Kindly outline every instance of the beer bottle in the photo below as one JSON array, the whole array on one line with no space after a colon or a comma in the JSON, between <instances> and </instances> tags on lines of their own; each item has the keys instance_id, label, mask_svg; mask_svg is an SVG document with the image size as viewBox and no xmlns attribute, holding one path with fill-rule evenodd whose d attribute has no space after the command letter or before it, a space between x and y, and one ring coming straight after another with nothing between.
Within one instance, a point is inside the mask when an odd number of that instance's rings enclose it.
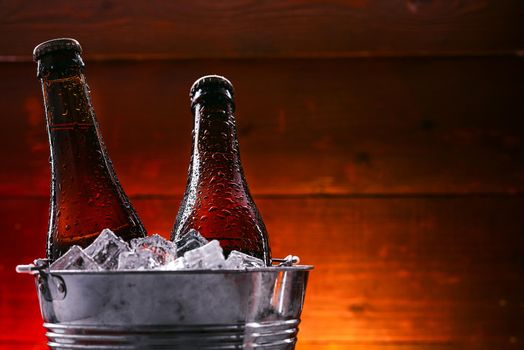
<instances>
[{"instance_id":1,"label":"beer bottle","mask_svg":"<svg viewBox=\"0 0 524 350\"><path fill-rule=\"evenodd\" d=\"M51 179L51 201L47 248L47 257L52 260L56 260L72 246L77 245L84 247L90 244L104 228L109 228L125 240L146 236L145 231L136 213L122 189L105 148L91 102L89 89L84 74L84 64L80 55L82 51L80 44L74 39L61 38L48 41L40 44L34 49L33 56L38 65L37 76L41 81L50 147Z\"/></svg>"},{"instance_id":2,"label":"beer bottle","mask_svg":"<svg viewBox=\"0 0 524 350\"><path fill-rule=\"evenodd\" d=\"M190 91L191 106L194 117L194 123L192 153L186 189L171 236L171 240L179 240L192 229L199 231L205 238L219 240L226 255L234 249L264 260L266 264L270 264L270 252L267 231L257 208L250 194L241 164L236 130L234 92L232 84L224 77L211 75L200 78L193 85Z\"/></svg>"}]
</instances>

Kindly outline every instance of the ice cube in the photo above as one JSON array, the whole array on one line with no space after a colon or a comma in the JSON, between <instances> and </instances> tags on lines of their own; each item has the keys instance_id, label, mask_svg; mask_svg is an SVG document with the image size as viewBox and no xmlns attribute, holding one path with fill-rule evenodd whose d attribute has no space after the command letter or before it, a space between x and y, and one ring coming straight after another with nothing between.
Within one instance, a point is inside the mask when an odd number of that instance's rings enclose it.
<instances>
[{"instance_id":1,"label":"ice cube","mask_svg":"<svg viewBox=\"0 0 524 350\"><path fill-rule=\"evenodd\" d=\"M177 251L178 256L182 256L188 251L201 247L207 244L208 240L201 235L197 230L192 229L183 236L176 241Z\"/></svg>"},{"instance_id":2,"label":"ice cube","mask_svg":"<svg viewBox=\"0 0 524 350\"><path fill-rule=\"evenodd\" d=\"M219 269L225 267L225 259L223 255L222 248L217 240L214 240L199 248L187 251L184 255L187 267L191 269Z\"/></svg>"},{"instance_id":3,"label":"ice cube","mask_svg":"<svg viewBox=\"0 0 524 350\"><path fill-rule=\"evenodd\" d=\"M119 254L118 261L118 270L139 270L154 269L160 265L154 260L153 253L150 251L144 250L139 252L123 252Z\"/></svg>"},{"instance_id":4,"label":"ice cube","mask_svg":"<svg viewBox=\"0 0 524 350\"><path fill-rule=\"evenodd\" d=\"M104 269L116 269L118 265L118 261L120 253L130 251L128 244L118 237L109 229L104 229L91 245L90 245L83 251L87 254Z\"/></svg>"},{"instance_id":5,"label":"ice cube","mask_svg":"<svg viewBox=\"0 0 524 350\"><path fill-rule=\"evenodd\" d=\"M78 246L74 245L67 252L49 266L51 270L101 270L100 266Z\"/></svg>"},{"instance_id":6,"label":"ice cube","mask_svg":"<svg viewBox=\"0 0 524 350\"><path fill-rule=\"evenodd\" d=\"M263 260L254 257L235 250L233 250L229 255L226 261L226 265L225 265L227 269L237 269L252 268L265 267Z\"/></svg>"},{"instance_id":7,"label":"ice cube","mask_svg":"<svg viewBox=\"0 0 524 350\"><path fill-rule=\"evenodd\" d=\"M187 264L185 259L184 257L180 257L175 260L161 267L162 270L182 270L187 268Z\"/></svg>"},{"instance_id":8,"label":"ice cube","mask_svg":"<svg viewBox=\"0 0 524 350\"><path fill-rule=\"evenodd\" d=\"M153 260L159 265L164 265L176 259L177 253L176 245L172 242L165 239L157 234L148 237L133 239L131 242L131 246L134 252L141 254L144 252L149 252Z\"/></svg>"}]
</instances>

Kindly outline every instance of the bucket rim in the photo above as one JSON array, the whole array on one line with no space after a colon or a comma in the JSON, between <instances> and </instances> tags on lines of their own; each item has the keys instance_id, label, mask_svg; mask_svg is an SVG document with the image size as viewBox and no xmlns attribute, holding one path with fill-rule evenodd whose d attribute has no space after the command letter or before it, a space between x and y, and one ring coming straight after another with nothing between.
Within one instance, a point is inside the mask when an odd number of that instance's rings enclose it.
<instances>
[{"instance_id":1,"label":"bucket rim","mask_svg":"<svg viewBox=\"0 0 524 350\"><path fill-rule=\"evenodd\" d=\"M314 265L296 265L292 266L278 266L243 269L198 269L176 270L98 270L56 270L50 269L49 272L54 274L67 275L123 275L158 274L181 275L196 274L200 275L215 274L247 274L259 272L279 272L310 271L314 269Z\"/></svg>"}]
</instances>

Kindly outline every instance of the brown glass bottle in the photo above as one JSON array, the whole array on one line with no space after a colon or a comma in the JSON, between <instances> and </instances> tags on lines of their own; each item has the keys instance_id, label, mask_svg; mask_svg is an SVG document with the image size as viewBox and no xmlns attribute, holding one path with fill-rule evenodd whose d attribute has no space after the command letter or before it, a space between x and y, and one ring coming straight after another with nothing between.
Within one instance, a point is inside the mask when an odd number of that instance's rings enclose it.
<instances>
[{"instance_id":1,"label":"brown glass bottle","mask_svg":"<svg viewBox=\"0 0 524 350\"><path fill-rule=\"evenodd\" d=\"M39 44L34 50L33 57L38 64L38 77L41 81L50 147L50 159L52 176L50 218L47 245L47 257L53 261L64 253L73 245L87 246L97 237L102 229L109 228L125 240L145 236L145 231L135 211L130 204L118 181L103 143L90 98L90 92L83 73L84 65L80 55L82 49L75 39L56 39Z\"/></svg>"},{"instance_id":2,"label":"brown glass bottle","mask_svg":"<svg viewBox=\"0 0 524 350\"><path fill-rule=\"evenodd\" d=\"M199 231L206 239L218 239L226 255L234 249L264 260L269 265L271 260L267 231L257 208L250 194L241 166L234 114L235 107L233 87L227 79L219 76L207 76L201 78L194 83L190 93L192 110L194 117L193 144L186 191L180 207L172 233L172 240L178 240L192 229Z\"/></svg>"}]
</instances>

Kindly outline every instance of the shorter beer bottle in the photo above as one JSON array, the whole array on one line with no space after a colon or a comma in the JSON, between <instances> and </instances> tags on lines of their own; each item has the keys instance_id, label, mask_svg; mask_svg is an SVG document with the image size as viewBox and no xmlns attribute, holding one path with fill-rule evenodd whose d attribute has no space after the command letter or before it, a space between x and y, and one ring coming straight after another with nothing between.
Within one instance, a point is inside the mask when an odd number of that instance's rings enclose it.
<instances>
[{"instance_id":1,"label":"shorter beer bottle","mask_svg":"<svg viewBox=\"0 0 524 350\"><path fill-rule=\"evenodd\" d=\"M226 255L234 249L259 258L269 265L271 260L267 231L257 208L250 194L241 164L236 130L234 92L232 84L226 79L220 76L205 76L195 82L190 91L191 106L194 118L192 154L186 189L172 233L172 240L178 240L193 229L198 231L209 240L215 239L219 241Z\"/></svg>"},{"instance_id":2,"label":"shorter beer bottle","mask_svg":"<svg viewBox=\"0 0 524 350\"><path fill-rule=\"evenodd\" d=\"M95 239L104 228L109 228L125 240L146 236L143 226L120 185L106 151L90 99L90 92L83 73L84 65L81 56L81 46L76 40L63 38L43 42L34 49L33 58L38 64L37 75L41 82L51 154L51 201L47 248L47 258L55 260L68 250L72 245L87 246Z\"/></svg>"}]
</instances>

